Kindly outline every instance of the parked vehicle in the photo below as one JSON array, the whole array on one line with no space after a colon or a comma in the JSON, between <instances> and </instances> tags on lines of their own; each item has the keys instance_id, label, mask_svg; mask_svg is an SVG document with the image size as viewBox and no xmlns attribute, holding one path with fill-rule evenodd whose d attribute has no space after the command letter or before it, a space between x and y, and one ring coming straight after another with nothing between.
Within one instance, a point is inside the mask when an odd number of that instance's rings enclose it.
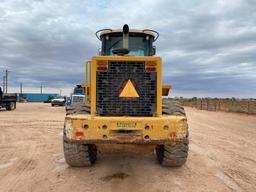
<instances>
[{"instance_id":1,"label":"parked vehicle","mask_svg":"<svg viewBox=\"0 0 256 192\"><path fill-rule=\"evenodd\" d=\"M66 100L66 98L62 96L57 96L57 97L51 100L51 106L65 106Z\"/></svg>"},{"instance_id":2,"label":"parked vehicle","mask_svg":"<svg viewBox=\"0 0 256 192\"><path fill-rule=\"evenodd\" d=\"M16 109L17 95L16 93L3 93L2 89L1 88L0 86L0 108L5 108L7 110L12 110Z\"/></svg>"},{"instance_id":3,"label":"parked vehicle","mask_svg":"<svg viewBox=\"0 0 256 192\"><path fill-rule=\"evenodd\" d=\"M81 85L76 85L73 91L73 93L71 93L70 97L67 99L66 104L66 112L69 113L74 110L75 107L81 105L85 102L85 90L83 86Z\"/></svg>"}]
</instances>

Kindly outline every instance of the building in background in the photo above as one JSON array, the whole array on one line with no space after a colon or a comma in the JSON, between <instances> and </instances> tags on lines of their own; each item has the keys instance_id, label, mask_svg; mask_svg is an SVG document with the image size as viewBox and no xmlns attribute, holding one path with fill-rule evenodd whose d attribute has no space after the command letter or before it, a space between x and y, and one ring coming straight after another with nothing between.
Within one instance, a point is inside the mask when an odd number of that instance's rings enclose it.
<instances>
[{"instance_id":1,"label":"building in background","mask_svg":"<svg viewBox=\"0 0 256 192\"><path fill-rule=\"evenodd\" d=\"M52 99L59 95L58 94L52 93L21 93L23 94L18 94L18 101L36 102L50 102L51 100Z\"/></svg>"}]
</instances>

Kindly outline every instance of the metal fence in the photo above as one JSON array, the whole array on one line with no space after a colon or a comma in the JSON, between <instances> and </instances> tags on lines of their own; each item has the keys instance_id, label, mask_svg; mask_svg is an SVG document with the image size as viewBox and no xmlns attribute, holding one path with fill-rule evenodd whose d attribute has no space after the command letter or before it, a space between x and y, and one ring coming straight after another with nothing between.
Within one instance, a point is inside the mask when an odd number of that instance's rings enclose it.
<instances>
[{"instance_id":1,"label":"metal fence","mask_svg":"<svg viewBox=\"0 0 256 192\"><path fill-rule=\"evenodd\" d=\"M256 112L256 100L254 99L219 99L199 98L194 98L192 99L178 99L181 103L184 106L188 106L196 108L201 110L218 111L237 112L239 113L254 114L255 116Z\"/></svg>"}]
</instances>

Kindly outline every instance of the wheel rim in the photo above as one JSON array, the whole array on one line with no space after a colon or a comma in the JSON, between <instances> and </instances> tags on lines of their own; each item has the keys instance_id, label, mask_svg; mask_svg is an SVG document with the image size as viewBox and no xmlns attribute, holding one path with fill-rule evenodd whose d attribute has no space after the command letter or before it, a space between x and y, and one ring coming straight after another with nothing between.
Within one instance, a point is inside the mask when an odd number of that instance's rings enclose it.
<instances>
[{"instance_id":1,"label":"wheel rim","mask_svg":"<svg viewBox=\"0 0 256 192\"><path fill-rule=\"evenodd\" d=\"M14 109L14 103L11 103L10 106L11 109Z\"/></svg>"}]
</instances>

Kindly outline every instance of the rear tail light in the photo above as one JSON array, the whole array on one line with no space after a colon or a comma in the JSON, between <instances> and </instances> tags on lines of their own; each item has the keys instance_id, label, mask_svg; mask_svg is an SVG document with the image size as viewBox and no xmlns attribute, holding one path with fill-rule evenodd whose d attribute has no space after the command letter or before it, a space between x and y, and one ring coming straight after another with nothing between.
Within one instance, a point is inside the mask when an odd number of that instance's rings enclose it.
<instances>
[{"instance_id":1,"label":"rear tail light","mask_svg":"<svg viewBox=\"0 0 256 192\"><path fill-rule=\"evenodd\" d=\"M170 140L172 140L176 138L176 133L174 132L172 133L170 133L169 136L168 136Z\"/></svg>"},{"instance_id":2,"label":"rear tail light","mask_svg":"<svg viewBox=\"0 0 256 192\"><path fill-rule=\"evenodd\" d=\"M147 62L145 66L146 73L147 72L155 72L156 70L156 63L152 62Z\"/></svg>"},{"instance_id":3,"label":"rear tail light","mask_svg":"<svg viewBox=\"0 0 256 192\"><path fill-rule=\"evenodd\" d=\"M97 67L97 70L100 71L107 71L108 67L107 69L107 66L103 65L101 65Z\"/></svg>"},{"instance_id":4,"label":"rear tail light","mask_svg":"<svg viewBox=\"0 0 256 192\"><path fill-rule=\"evenodd\" d=\"M148 67L150 66L146 67L146 71L149 72L155 72L156 70L157 69L153 66Z\"/></svg>"},{"instance_id":5,"label":"rear tail light","mask_svg":"<svg viewBox=\"0 0 256 192\"><path fill-rule=\"evenodd\" d=\"M84 136L84 132L82 131L76 131L75 134L76 137L83 137Z\"/></svg>"},{"instance_id":6,"label":"rear tail light","mask_svg":"<svg viewBox=\"0 0 256 192\"><path fill-rule=\"evenodd\" d=\"M108 63L105 61L100 61L99 63L98 61L97 67L97 71L105 72L108 71Z\"/></svg>"}]
</instances>

